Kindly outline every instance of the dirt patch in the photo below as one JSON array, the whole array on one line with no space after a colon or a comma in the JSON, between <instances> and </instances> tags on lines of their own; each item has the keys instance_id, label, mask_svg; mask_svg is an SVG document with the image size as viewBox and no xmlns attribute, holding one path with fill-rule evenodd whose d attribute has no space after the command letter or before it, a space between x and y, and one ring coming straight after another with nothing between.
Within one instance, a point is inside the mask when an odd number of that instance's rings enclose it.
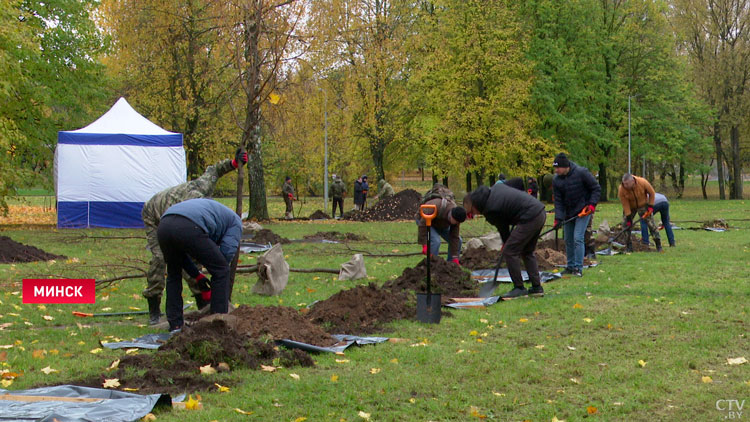
<instances>
[{"instance_id":1,"label":"dirt patch","mask_svg":"<svg viewBox=\"0 0 750 422\"><path fill-rule=\"evenodd\" d=\"M433 293L441 293L443 302L447 301L451 297L476 297L478 293L478 284L470 278L470 274L454 263L446 261L439 257L431 256L431 284ZM384 287L395 292L426 292L426 259L423 259L417 266L405 269L400 277L385 283Z\"/></svg>"},{"instance_id":2,"label":"dirt patch","mask_svg":"<svg viewBox=\"0 0 750 422\"><path fill-rule=\"evenodd\" d=\"M25 245L15 241L7 236L0 236L0 263L19 263L41 261L45 261L55 259L66 259L65 256L51 254L44 251L33 246Z\"/></svg>"},{"instance_id":3,"label":"dirt patch","mask_svg":"<svg viewBox=\"0 0 750 422\"><path fill-rule=\"evenodd\" d=\"M544 249L549 249L555 251L559 251L565 253L566 249L565 243L564 239L560 238L557 247L554 239L541 241L537 242L537 250Z\"/></svg>"},{"instance_id":4,"label":"dirt patch","mask_svg":"<svg viewBox=\"0 0 750 422\"><path fill-rule=\"evenodd\" d=\"M321 210L317 210L309 216L310 221L311 220L327 220L331 218L328 214Z\"/></svg>"},{"instance_id":5,"label":"dirt patch","mask_svg":"<svg viewBox=\"0 0 750 422\"><path fill-rule=\"evenodd\" d=\"M314 234L310 235L305 235L303 239L318 241L322 240L337 241L364 241L368 239L364 236L351 233L345 233L334 231L329 231L327 232L318 232Z\"/></svg>"},{"instance_id":6,"label":"dirt patch","mask_svg":"<svg viewBox=\"0 0 750 422\"><path fill-rule=\"evenodd\" d=\"M730 228L729 224L723 219L719 219L711 221L707 221L702 224L702 228L728 229Z\"/></svg>"},{"instance_id":7,"label":"dirt patch","mask_svg":"<svg viewBox=\"0 0 750 422\"><path fill-rule=\"evenodd\" d=\"M383 329L383 325L394 320L410 318L415 315L414 305L405 292L395 292L391 290L381 288L371 283L365 286L358 286L351 289L340 291L324 301L317 302L306 315L313 323L321 325L328 333L359 335L370 334Z\"/></svg>"},{"instance_id":8,"label":"dirt patch","mask_svg":"<svg viewBox=\"0 0 750 422\"><path fill-rule=\"evenodd\" d=\"M413 189L407 189L397 193L392 197L382 199L369 208L364 211L351 211L343 214L342 219L356 221L385 221L408 220L413 220L418 212L419 205L423 196Z\"/></svg>"},{"instance_id":9,"label":"dirt patch","mask_svg":"<svg viewBox=\"0 0 750 422\"><path fill-rule=\"evenodd\" d=\"M261 229L254 234L250 240L255 243L264 244L270 243L273 245L280 243L283 244L287 244L291 241L276 234L268 229Z\"/></svg>"},{"instance_id":10,"label":"dirt patch","mask_svg":"<svg viewBox=\"0 0 750 422\"><path fill-rule=\"evenodd\" d=\"M537 248L535 252L537 259L539 269L547 271L557 269L559 266L563 266L567 265L567 261L566 254L563 252L557 251L553 249L541 249Z\"/></svg>"},{"instance_id":11,"label":"dirt patch","mask_svg":"<svg viewBox=\"0 0 750 422\"><path fill-rule=\"evenodd\" d=\"M279 340L287 339L319 346L332 346L338 342L328 334L320 327L313 324L295 309L289 307L273 306L251 306L243 305L229 314L237 318L236 329L238 333L254 338Z\"/></svg>"},{"instance_id":12,"label":"dirt patch","mask_svg":"<svg viewBox=\"0 0 750 422\"><path fill-rule=\"evenodd\" d=\"M495 268L497 264L500 255L500 251L493 251L483 247L473 248L464 250L459 260L462 266L468 269L473 270Z\"/></svg>"},{"instance_id":13,"label":"dirt patch","mask_svg":"<svg viewBox=\"0 0 750 422\"><path fill-rule=\"evenodd\" d=\"M137 388L139 394L162 393L188 393L207 390L215 388L214 384L221 375L207 376L200 373L199 367L211 364L215 369L219 363L223 362L229 365L230 371L235 368L259 369L261 365L274 365L274 360L278 359L278 364L285 367L298 366L310 366L314 364L310 355L299 350L287 350L283 348L276 348L272 342L265 342L251 338L238 332L221 319L208 322L201 322L191 327L185 327L182 332L175 335L163 346L155 352L124 356L116 371L104 373L91 386L100 388L105 378L118 378L121 384L120 388Z\"/></svg>"}]
</instances>

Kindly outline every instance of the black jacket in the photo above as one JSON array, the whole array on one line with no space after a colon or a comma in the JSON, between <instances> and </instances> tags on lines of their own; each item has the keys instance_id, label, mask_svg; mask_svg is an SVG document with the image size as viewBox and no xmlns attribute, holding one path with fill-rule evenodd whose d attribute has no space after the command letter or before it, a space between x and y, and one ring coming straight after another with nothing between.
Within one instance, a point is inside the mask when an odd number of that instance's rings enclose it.
<instances>
[{"instance_id":1,"label":"black jacket","mask_svg":"<svg viewBox=\"0 0 750 422\"><path fill-rule=\"evenodd\" d=\"M544 211L544 205L539 201L527 193L503 184L495 184L491 189L477 189L477 195L471 195L472 203L488 222L497 228L503 241L507 241L510 231L510 226L530 221Z\"/></svg>"},{"instance_id":2,"label":"black jacket","mask_svg":"<svg viewBox=\"0 0 750 422\"><path fill-rule=\"evenodd\" d=\"M354 204L359 205L363 204L364 202L364 195L363 191L364 189L363 182L357 181L355 181L354 186Z\"/></svg>"},{"instance_id":3,"label":"black jacket","mask_svg":"<svg viewBox=\"0 0 750 422\"><path fill-rule=\"evenodd\" d=\"M533 181L530 181L528 184L528 188L531 192L529 193L535 198L539 197L538 196L538 192L539 190L537 182Z\"/></svg>"},{"instance_id":4,"label":"black jacket","mask_svg":"<svg viewBox=\"0 0 750 422\"><path fill-rule=\"evenodd\" d=\"M561 221L572 218L581 212L584 207L588 205L597 205L599 201L601 192L601 187L587 168L579 166L571 162L570 172L564 176L555 176L553 183L553 189L555 209L555 219Z\"/></svg>"}]
</instances>

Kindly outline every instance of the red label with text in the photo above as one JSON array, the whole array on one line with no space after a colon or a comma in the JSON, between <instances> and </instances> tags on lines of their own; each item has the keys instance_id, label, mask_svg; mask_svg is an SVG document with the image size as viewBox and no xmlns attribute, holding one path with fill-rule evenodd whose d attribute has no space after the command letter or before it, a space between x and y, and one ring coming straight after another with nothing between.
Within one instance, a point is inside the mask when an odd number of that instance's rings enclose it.
<instances>
[{"instance_id":1,"label":"red label with text","mask_svg":"<svg viewBox=\"0 0 750 422\"><path fill-rule=\"evenodd\" d=\"M71 303L95 303L95 279L23 279L22 298L24 304L48 304Z\"/></svg>"}]
</instances>

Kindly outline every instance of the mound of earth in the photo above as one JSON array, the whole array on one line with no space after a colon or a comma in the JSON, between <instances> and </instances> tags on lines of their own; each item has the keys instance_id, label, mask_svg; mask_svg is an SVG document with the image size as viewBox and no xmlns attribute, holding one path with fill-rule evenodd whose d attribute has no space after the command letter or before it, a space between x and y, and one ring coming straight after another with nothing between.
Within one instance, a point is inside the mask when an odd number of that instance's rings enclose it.
<instances>
[{"instance_id":1,"label":"mound of earth","mask_svg":"<svg viewBox=\"0 0 750 422\"><path fill-rule=\"evenodd\" d=\"M447 301L451 297L476 297L478 293L478 284L470 278L470 274L454 263L446 261L440 257L431 256L431 284L433 293L441 293L443 302ZM384 287L395 292L426 292L426 259L423 259L417 266L405 269L400 277L385 283Z\"/></svg>"},{"instance_id":2,"label":"mound of earth","mask_svg":"<svg viewBox=\"0 0 750 422\"><path fill-rule=\"evenodd\" d=\"M409 296L404 292L396 292L378 287L372 283L365 286L358 286L354 288L338 292L326 300L315 303L306 316L314 323L321 325L328 333L359 335L374 333L382 329L384 324L395 320L410 318L415 314L414 305L409 303Z\"/></svg>"},{"instance_id":3,"label":"mound of earth","mask_svg":"<svg viewBox=\"0 0 750 422\"><path fill-rule=\"evenodd\" d=\"M253 338L278 340L287 339L319 346L332 346L338 342L328 334L320 327L312 323L295 309L289 307L273 306L251 306L243 305L228 314L236 318L236 330L239 334Z\"/></svg>"},{"instance_id":4,"label":"mound of earth","mask_svg":"<svg viewBox=\"0 0 750 422\"><path fill-rule=\"evenodd\" d=\"M311 220L327 220L331 218L328 214L321 210L317 210L309 216L310 221Z\"/></svg>"},{"instance_id":5,"label":"mound of earth","mask_svg":"<svg viewBox=\"0 0 750 422\"><path fill-rule=\"evenodd\" d=\"M564 239L560 238L557 247L554 239L542 241L537 242L537 250L544 249L548 249L554 251L559 251L564 254L566 252L566 248Z\"/></svg>"},{"instance_id":6,"label":"mound of earth","mask_svg":"<svg viewBox=\"0 0 750 422\"><path fill-rule=\"evenodd\" d=\"M564 266L567 265L567 261L566 254L563 252L557 251L553 249L541 249L537 248L535 252L537 259L539 269L547 271L557 269L560 265Z\"/></svg>"},{"instance_id":7,"label":"mound of earth","mask_svg":"<svg viewBox=\"0 0 750 422\"><path fill-rule=\"evenodd\" d=\"M362 211L351 211L344 214L341 219L356 221L384 221L407 220L413 220L418 212L419 205L423 196L413 189L407 189L397 193L392 197L382 199L369 208Z\"/></svg>"},{"instance_id":8,"label":"mound of earth","mask_svg":"<svg viewBox=\"0 0 750 422\"><path fill-rule=\"evenodd\" d=\"M495 268L499 258L500 251L492 251L484 247L477 248L473 248L464 250L459 260L462 266L468 269L473 270Z\"/></svg>"},{"instance_id":9,"label":"mound of earth","mask_svg":"<svg viewBox=\"0 0 750 422\"><path fill-rule=\"evenodd\" d=\"M318 241L322 240L337 241L363 241L368 239L364 236L351 233L345 233L334 231L329 231L327 232L318 232L314 234L310 235L305 235L303 239Z\"/></svg>"},{"instance_id":10,"label":"mound of earth","mask_svg":"<svg viewBox=\"0 0 750 422\"><path fill-rule=\"evenodd\" d=\"M702 228L728 229L729 229L729 224L723 219L719 219L711 221L707 221L703 223Z\"/></svg>"},{"instance_id":11,"label":"mound of earth","mask_svg":"<svg viewBox=\"0 0 750 422\"><path fill-rule=\"evenodd\" d=\"M66 259L65 256L51 254L44 251L33 246L25 245L15 241L7 236L0 236L0 263L19 263L39 261L45 261L55 259Z\"/></svg>"},{"instance_id":12,"label":"mound of earth","mask_svg":"<svg viewBox=\"0 0 750 422\"><path fill-rule=\"evenodd\" d=\"M287 244L291 241L276 234L268 229L262 229L254 233L251 239L253 243L266 244L270 243L273 245L278 244L276 243Z\"/></svg>"},{"instance_id":13,"label":"mound of earth","mask_svg":"<svg viewBox=\"0 0 750 422\"><path fill-rule=\"evenodd\" d=\"M215 368L221 363L226 363L230 371L236 368L260 369L260 365L280 365L285 367L300 366L313 366L313 360L306 352L275 347L273 343L251 338L229 326L226 321L218 319L207 322L201 322L191 327L185 327L158 350L152 353L142 353L124 356L115 371L102 374L99 379L87 384L101 388L104 379L119 378L120 388L136 388L139 394L164 393L175 394L214 389L215 377L201 374L199 368L209 364Z\"/></svg>"}]
</instances>

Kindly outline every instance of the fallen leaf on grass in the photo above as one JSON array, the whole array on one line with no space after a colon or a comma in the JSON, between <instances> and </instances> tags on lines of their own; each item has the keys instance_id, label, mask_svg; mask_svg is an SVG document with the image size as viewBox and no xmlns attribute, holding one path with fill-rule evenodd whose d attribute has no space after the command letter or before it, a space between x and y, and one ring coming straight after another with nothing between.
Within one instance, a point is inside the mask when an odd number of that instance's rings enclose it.
<instances>
[{"instance_id":1,"label":"fallen leaf on grass","mask_svg":"<svg viewBox=\"0 0 750 422\"><path fill-rule=\"evenodd\" d=\"M744 364L748 362L746 358L744 357L739 357L737 358L728 358L727 361L728 365L740 365Z\"/></svg>"},{"instance_id":2,"label":"fallen leaf on grass","mask_svg":"<svg viewBox=\"0 0 750 422\"><path fill-rule=\"evenodd\" d=\"M277 368L273 366L261 365L261 370L264 371L269 372L273 372L277 370Z\"/></svg>"},{"instance_id":3,"label":"fallen leaf on grass","mask_svg":"<svg viewBox=\"0 0 750 422\"><path fill-rule=\"evenodd\" d=\"M199 402L200 397L198 395L198 400L193 399L191 394L190 396L189 394L187 402L185 402L185 409L190 410L199 410L201 407L200 400Z\"/></svg>"},{"instance_id":4,"label":"fallen leaf on grass","mask_svg":"<svg viewBox=\"0 0 750 422\"><path fill-rule=\"evenodd\" d=\"M13 380L9 379L4 379L0 380L0 386L1 384L3 388L7 388L11 385L13 384Z\"/></svg>"},{"instance_id":5,"label":"fallen leaf on grass","mask_svg":"<svg viewBox=\"0 0 750 422\"><path fill-rule=\"evenodd\" d=\"M370 413L367 413L363 411L359 411L358 414L359 417L363 419L368 420L370 419L371 415Z\"/></svg>"},{"instance_id":6,"label":"fallen leaf on grass","mask_svg":"<svg viewBox=\"0 0 750 422\"><path fill-rule=\"evenodd\" d=\"M152 422L156 420L157 419L155 415L153 413L149 413L140 419L142 420L140 421L147 422Z\"/></svg>"},{"instance_id":7,"label":"fallen leaf on grass","mask_svg":"<svg viewBox=\"0 0 750 422\"><path fill-rule=\"evenodd\" d=\"M338 363L342 364L344 363L348 363L351 361L347 359L336 359L335 362Z\"/></svg>"},{"instance_id":8,"label":"fallen leaf on grass","mask_svg":"<svg viewBox=\"0 0 750 422\"><path fill-rule=\"evenodd\" d=\"M37 349L32 352L32 357L36 359L43 359L47 353L46 350L41 349Z\"/></svg>"},{"instance_id":9,"label":"fallen leaf on grass","mask_svg":"<svg viewBox=\"0 0 750 422\"><path fill-rule=\"evenodd\" d=\"M394 358L390 360L390 363L397 364L399 363L398 359L396 358Z\"/></svg>"},{"instance_id":10,"label":"fallen leaf on grass","mask_svg":"<svg viewBox=\"0 0 750 422\"><path fill-rule=\"evenodd\" d=\"M52 367L48 366L46 367L41 369L40 371L48 375L51 373L55 372L59 372L59 370L51 368Z\"/></svg>"},{"instance_id":11,"label":"fallen leaf on grass","mask_svg":"<svg viewBox=\"0 0 750 422\"><path fill-rule=\"evenodd\" d=\"M526 318L521 318L520 317L519 322L524 323L528 322L528 319Z\"/></svg>"},{"instance_id":12,"label":"fallen leaf on grass","mask_svg":"<svg viewBox=\"0 0 750 422\"><path fill-rule=\"evenodd\" d=\"M292 373L288 375L295 380L299 380L300 378L300 376L298 374Z\"/></svg>"},{"instance_id":13,"label":"fallen leaf on grass","mask_svg":"<svg viewBox=\"0 0 750 422\"><path fill-rule=\"evenodd\" d=\"M500 397L504 397L506 395L503 393L501 393L493 391L493 394L496 396Z\"/></svg>"},{"instance_id":14,"label":"fallen leaf on grass","mask_svg":"<svg viewBox=\"0 0 750 422\"><path fill-rule=\"evenodd\" d=\"M225 386L223 386L217 383L215 383L216 388L217 386L218 391L223 393L231 391L230 390L230 388Z\"/></svg>"},{"instance_id":15,"label":"fallen leaf on grass","mask_svg":"<svg viewBox=\"0 0 750 422\"><path fill-rule=\"evenodd\" d=\"M470 412L471 416L481 419L485 419L487 417L485 414L481 414L479 411L478 407L474 406L471 406L470 408Z\"/></svg>"},{"instance_id":16,"label":"fallen leaf on grass","mask_svg":"<svg viewBox=\"0 0 750 422\"><path fill-rule=\"evenodd\" d=\"M647 362L643 360L639 360L638 363L640 366L641 367L645 367L647 364Z\"/></svg>"},{"instance_id":17,"label":"fallen leaf on grass","mask_svg":"<svg viewBox=\"0 0 750 422\"><path fill-rule=\"evenodd\" d=\"M137 388L131 388L125 387L121 390L129 392L135 392L140 390Z\"/></svg>"},{"instance_id":18,"label":"fallen leaf on grass","mask_svg":"<svg viewBox=\"0 0 750 422\"><path fill-rule=\"evenodd\" d=\"M234 408L234 411L240 414L245 415L251 415L255 412L250 411L246 411L239 408Z\"/></svg>"},{"instance_id":19,"label":"fallen leaf on grass","mask_svg":"<svg viewBox=\"0 0 750 422\"><path fill-rule=\"evenodd\" d=\"M535 347L536 349L540 349L540 350L545 348L545 345L541 344L540 345L536 345Z\"/></svg>"},{"instance_id":20,"label":"fallen leaf on grass","mask_svg":"<svg viewBox=\"0 0 750 422\"><path fill-rule=\"evenodd\" d=\"M45 320L50 321L54 320L54 317L53 317L49 315L44 315L43 318Z\"/></svg>"},{"instance_id":21,"label":"fallen leaf on grass","mask_svg":"<svg viewBox=\"0 0 750 422\"><path fill-rule=\"evenodd\" d=\"M118 358L117 360L113 361L111 365L105 370L109 371L113 370L117 368L118 368L120 361Z\"/></svg>"},{"instance_id":22,"label":"fallen leaf on grass","mask_svg":"<svg viewBox=\"0 0 750 422\"><path fill-rule=\"evenodd\" d=\"M0 362L4 362L7 361L7 351L2 351L4 352L0 352Z\"/></svg>"},{"instance_id":23,"label":"fallen leaf on grass","mask_svg":"<svg viewBox=\"0 0 750 422\"><path fill-rule=\"evenodd\" d=\"M580 384L580 381L578 379L574 378L570 378L571 379L569 380L575 384Z\"/></svg>"},{"instance_id":24,"label":"fallen leaf on grass","mask_svg":"<svg viewBox=\"0 0 750 422\"><path fill-rule=\"evenodd\" d=\"M376 374L382 371L381 370L380 368L371 368L369 372L371 373L369 374Z\"/></svg>"},{"instance_id":25,"label":"fallen leaf on grass","mask_svg":"<svg viewBox=\"0 0 750 422\"><path fill-rule=\"evenodd\" d=\"M56 355L60 354L59 353L59 350L55 349L51 349L50 351L49 349L49 354Z\"/></svg>"},{"instance_id":26,"label":"fallen leaf on grass","mask_svg":"<svg viewBox=\"0 0 750 422\"><path fill-rule=\"evenodd\" d=\"M587 323L591 323L593 320L590 318L583 318L583 321Z\"/></svg>"},{"instance_id":27,"label":"fallen leaf on grass","mask_svg":"<svg viewBox=\"0 0 750 422\"><path fill-rule=\"evenodd\" d=\"M592 406L589 406L585 409L587 410L587 414L592 415L598 413L598 409L596 407Z\"/></svg>"},{"instance_id":28,"label":"fallen leaf on grass","mask_svg":"<svg viewBox=\"0 0 750 422\"><path fill-rule=\"evenodd\" d=\"M102 352L103 349L101 348L96 348L89 351L91 352L89 353L93 354L97 354L101 352Z\"/></svg>"},{"instance_id":29,"label":"fallen leaf on grass","mask_svg":"<svg viewBox=\"0 0 750 422\"><path fill-rule=\"evenodd\" d=\"M124 352L128 355L130 355L137 354L139 351L139 349L135 348L130 348L132 349L128 349Z\"/></svg>"},{"instance_id":30,"label":"fallen leaf on grass","mask_svg":"<svg viewBox=\"0 0 750 422\"><path fill-rule=\"evenodd\" d=\"M119 379L115 378L113 379L105 379L104 383L103 384L103 388L116 388L120 386L120 384Z\"/></svg>"},{"instance_id":31,"label":"fallen leaf on grass","mask_svg":"<svg viewBox=\"0 0 750 422\"><path fill-rule=\"evenodd\" d=\"M552 422L565 422L567 421L559 419L555 416L554 415L551 421Z\"/></svg>"},{"instance_id":32,"label":"fallen leaf on grass","mask_svg":"<svg viewBox=\"0 0 750 422\"><path fill-rule=\"evenodd\" d=\"M102 310L100 311L107 312L112 310L112 308L110 307L105 307L100 309Z\"/></svg>"},{"instance_id":33,"label":"fallen leaf on grass","mask_svg":"<svg viewBox=\"0 0 750 422\"><path fill-rule=\"evenodd\" d=\"M576 347L571 346L567 346L568 350L575 351L576 349Z\"/></svg>"},{"instance_id":34,"label":"fallen leaf on grass","mask_svg":"<svg viewBox=\"0 0 750 422\"><path fill-rule=\"evenodd\" d=\"M337 382L339 378L338 375L334 375L336 374L332 375L330 379L332 383L333 382Z\"/></svg>"},{"instance_id":35,"label":"fallen leaf on grass","mask_svg":"<svg viewBox=\"0 0 750 422\"><path fill-rule=\"evenodd\" d=\"M308 419L305 417L299 417L295 419L294 422L303 422Z\"/></svg>"},{"instance_id":36,"label":"fallen leaf on grass","mask_svg":"<svg viewBox=\"0 0 750 422\"><path fill-rule=\"evenodd\" d=\"M584 307L579 303L577 303L573 305L573 309L581 309Z\"/></svg>"},{"instance_id":37,"label":"fallen leaf on grass","mask_svg":"<svg viewBox=\"0 0 750 422\"><path fill-rule=\"evenodd\" d=\"M217 372L215 368L213 368L209 363L208 365L202 366L199 367L200 373L203 375L209 375L214 374Z\"/></svg>"},{"instance_id":38,"label":"fallen leaf on grass","mask_svg":"<svg viewBox=\"0 0 750 422\"><path fill-rule=\"evenodd\" d=\"M709 376L703 376L701 379L702 382L705 383L712 383L713 381L711 377Z\"/></svg>"}]
</instances>

